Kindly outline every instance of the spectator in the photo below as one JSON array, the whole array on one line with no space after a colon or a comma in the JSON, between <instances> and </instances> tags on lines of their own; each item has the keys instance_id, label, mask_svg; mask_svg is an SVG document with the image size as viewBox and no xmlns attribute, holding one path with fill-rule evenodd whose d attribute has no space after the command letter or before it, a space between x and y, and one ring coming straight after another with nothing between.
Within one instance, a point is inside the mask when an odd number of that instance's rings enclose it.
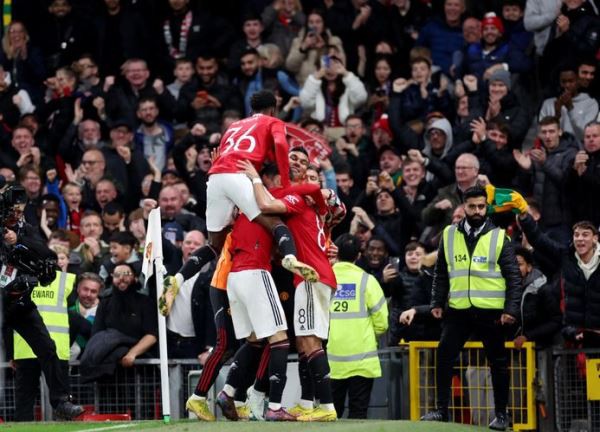
<instances>
[{"instance_id":1,"label":"spectator","mask_svg":"<svg viewBox=\"0 0 600 432\"><path fill-rule=\"evenodd\" d=\"M572 169L569 175L569 184L567 188L569 195L572 197L570 201L573 211L574 220L590 220L594 226L600 226L600 206L597 200L588 198L600 193L600 124L594 122L587 125L584 132L583 150L580 150L576 153Z\"/></svg>"},{"instance_id":2,"label":"spectator","mask_svg":"<svg viewBox=\"0 0 600 432\"><path fill-rule=\"evenodd\" d=\"M95 193L95 202L94 209L98 210L103 212L105 207L116 200L118 196L117 188L113 180L107 178L103 178L96 184Z\"/></svg>"},{"instance_id":3,"label":"spectator","mask_svg":"<svg viewBox=\"0 0 600 432\"><path fill-rule=\"evenodd\" d=\"M195 215L182 211L183 205L180 192L174 185L163 187L160 193L158 202L161 210L161 215L163 219L163 226L168 222L173 221L178 223L183 228L184 232L188 232L192 230L198 230L204 232L206 231L205 221L201 218Z\"/></svg>"},{"instance_id":4,"label":"spectator","mask_svg":"<svg viewBox=\"0 0 600 432\"><path fill-rule=\"evenodd\" d=\"M367 107L369 110L373 110L373 118L378 119L386 112L389 104L389 99L392 93L392 86L393 72L392 59L388 56L383 55L377 57L374 62L373 78L369 90L369 98L367 103Z\"/></svg>"},{"instance_id":5,"label":"spectator","mask_svg":"<svg viewBox=\"0 0 600 432\"><path fill-rule=\"evenodd\" d=\"M83 120L83 110L81 107L81 99L76 99L74 103L74 116L72 121L66 130L59 144L58 153L62 159L74 169L79 167L84 152L89 149L101 149L107 144L102 140L100 123L92 119Z\"/></svg>"},{"instance_id":6,"label":"spectator","mask_svg":"<svg viewBox=\"0 0 600 432\"><path fill-rule=\"evenodd\" d=\"M19 169L18 176L20 185L23 187L26 197L24 212L26 222L33 226L39 226L38 209L42 203L42 183L40 171L35 165L26 165Z\"/></svg>"},{"instance_id":7,"label":"spectator","mask_svg":"<svg viewBox=\"0 0 600 432\"><path fill-rule=\"evenodd\" d=\"M89 111L96 111L97 107L92 104L100 94L101 95L103 91L103 82L100 76L98 66L94 58L89 54L82 54L71 66L73 70L77 75L78 83L77 92L83 95L86 101L85 107ZM108 81L109 84L113 79L112 77Z\"/></svg>"},{"instance_id":8,"label":"spectator","mask_svg":"<svg viewBox=\"0 0 600 432\"><path fill-rule=\"evenodd\" d=\"M109 245L101 240L103 230L102 221L100 215L93 211L86 211L81 218L80 230L82 241L71 253L70 258L70 270L76 274L80 272L97 272L104 259L109 253Z\"/></svg>"},{"instance_id":9,"label":"spectator","mask_svg":"<svg viewBox=\"0 0 600 432\"><path fill-rule=\"evenodd\" d=\"M448 85L448 81L446 77L438 75L432 75L432 66L430 60L424 57L411 58L411 78L408 80L401 78L394 82L394 92L392 97L399 95L400 100L399 105L399 121L411 122L417 120L424 122L428 114L434 111L444 113L447 117L450 113L450 101L447 89Z\"/></svg>"},{"instance_id":10,"label":"spectator","mask_svg":"<svg viewBox=\"0 0 600 432\"><path fill-rule=\"evenodd\" d=\"M52 72L63 66L71 64L83 52L90 42L87 36L86 27L88 24L82 17L72 10L71 0L52 0L47 8L49 13L43 24L41 46L47 70Z\"/></svg>"},{"instance_id":11,"label":"spectator","mask_svg":"<svg viewBox=\"0 0 600 432\"><path fill-rule=\"evenodd\" d=\"M416 322L406 326L400 324L400 316L402 312L421 305L428 305L431 301L431 287L427 280L425 275L421 273L422 261L425 251L424 246L416 242L411 242L405 246L404 255L404 265L400 268L400 259L397 257L397 266L393 261L384 268L384 279L388 286L391 298L390 307L390 346L396 346L402 339L406 342L413 341L429 340L433 336L426 331L426 318L420 323Z\"/></svg>"},{"instance_id":12,"label":"spectator","mask_svg":"<svg viewBox=\"0 0 600 432\"><path fill-rule=\"evenodd\" d=\"M473 134L470 141L462 143L454 148L451 155L447 159L452 162L456 154L471 152L477 156L480 163L480 170L482 174L486 175L491 183L496 186L509 188L514 186L516 173L518 166L508 145L509 142L510 130L508 126L498 120L494 120L487 123L482 118L474 119L471 123L471 127Z\"/></svg>"},{"instance_id":13,"label":"spectator","mask_svg":"<svg viewBox=\"0 0 600 432\"><path fill-rule=\"evenodd\" d=\"M392 7L390 12L391 34L391 40L396 47L397 51L395 56L398 60L399 65L401 69L397 71L401 76L407 76L410 71L408 67L409 63L409 53L414 46L421 31L430 19L431 11L424 3L405 0L401 0L392 2Z\"/></svg>"},{"instance_id":14,"label":"spectator","mask_svg":"<svg viewBox=\"0 0 600 432\"><path fill-rule=\"evenodd\" d=\"M432 53L432 63L440 66L444 74L449 75L452 58L453 53L458 50L463 46L462 23L462 15L465 10L464 0L444 0L444 17L435 17L425 24L419 33L416 43L417 46L423 46L429 48Z\"/></svg>"},{"instance_id":15,"label":"spectator","mask_svg":"<svg viewBox=\"0 0 600 432\"><path fill-rule=\"evenodd\" d=\"M597 331L600 330L600 321L598 315L598 296L600 249L598 245L598 232L596 227L587 221L577 222L573 227L573 244L569 246L552 240L549 236L542 234L537 225L528 213L519 216L521 225L529 241L534 247L550 257L559 265L560 271L561 301L564 305L564 326L562 333L566 340L570 343L581 345L585 348L599 348L600 342Z\"/></svg>"},{"instance_id":16,"label":"spectator","mask_svg":"<svg viewBox=\"0 0 600 432\"><path fill-rule=\"evenodd\" d=\"M243 38L234 42L230 47L227 65L229 73L232 77L238 75L242 61L243 55L250 50L256 50L263 44L262 33L264 29L262 21L260 17L252 14L249 14L243 17L242 24Z\"/></svg>"},{"instance_id":17,"label":"spectator","mask_svg":"<svg viewBox=\"0 0 600 432\"><path fill-rule=\"evenodd\" d=\"M331 307L331 320L328 344L328 357L331 370L332 388L337 415L341 418L344 412L345 399L348 395L349 418L367 418L367 411L374 379L382 375L378 357L366 354L377 350L377 337L385 332L387 328L388 309L382 289L376 279L354 264L360 255L360 247L358 239L350 235L346 234L336 240L339 261L332 267L340 287L334 295Z\"/></svg>"},{"instance_id":18,"label":"spectator","mask_svg":"<svg viewBox=\"0 0 600 432\"><path fill-rule=\"evenodd\" d=\"M409 201L419 224L419 232L423 229L421 216L424 209L436 195L436 189L433 184L425 179L426 172L424 167L422 161L408 158L403 162L402 169L402 180L400 193Z\"/></svg>"},{"instance_id":19,"label":"spectator","mask_svg":"<svg viewBox=\"0 0 600 432\"><path fill-rule=\"evenodd\" d=\"M194 72L193 64L192 61L186 58L180 58L175 61L175 66L173 72L175 79L171 84L167 85L167 89L172 95L177 102L180 95L181 88L187 83L191 82Z\"/></svg>"},{"instance_id":20,"label":"spectator","mask_svg":"<svg viewBox=\"0 0 600 432\"><path fill-rule=\"evenodd\" d=\"M329 54L325 64L321 58L319 71L309 75L300 93L300 99L302 106L311 117L325 123L327 127L339 127L343 125L348 116L352 114L366 102L367 94L364 84L353 73L346 70L343 60L337 55Z\"/></svg>"},{"instance_id":21,"label":"spectator","mask_svg":"<svg viewBox=\"0 0 600 432\"><path fill-rule=\"evenodd\" d=\"M121 67L121 74L125 77L123 81L110 86L105 96L106 104L106 114L113 123L120 121L124 121L132 127L137 123L136 112L139 102L143 98L153 98L157 101L160 111L165 119L172 119L176 110L176 104L175 100L169 91L167 91L162 80L156 78L153 82L149 82L150 74L146 61L138 58L130 58L125 61Z\"/></svg>"},{"instance_id":22,"label":"spectator","mask_svg":"<svg viewBox=\"0 0 600 432\"><path fill-rule=\"evenodd\" d=\"M37 224L40 226L40 237L46 240L49 240L51 233L58 228L58 224L60 212L60 200L56 195L50 194L46 194L40 197L41 204L36 209ZM66 255L68 256L68 250Z\"/></svg>"},{"instance_id":23,"label":"spectator","mask_svg":"<svg viewBox=\"0 0 600 432\"><path fill-rule=\"evenodd\" d=\"M113 179L118 190L124 197L123 203L128 211L137 206L141 192L141 184L145 174L149 172L148 162L144 159L142 146L136 146L134 142L134 136L131 124L124 120L120 120L113 123L110 130L110 143L102 149L108 171L107 174Z\"/></svg>"},{"instance_id":24,"label":"spectator","mask_svg":"<svg viewBox=\"0 0 600 432\"><path fill-rule=\"evenodd\" d=\"M4 70L11 71L11 79L17 88L22 88L29 94L36 105L41 103L42 99L41 85L43 80L46 76L46 72L44 66L43 57L40 50L31 44L29 34L23 23L19 21L12 21L5 30L2 40L2 50L0 53L0 62L3 66Z\"/></svg>"},{"instance_id":25,"label":"spectator","mask_svg":"<svg viewBox=\"0 0 600 432\"><path fill-rule=\"evenodd\" d=\"M435 197L423 211L422 216L423 223L428 227L422 235L431 238L435 237L451 222L453 210L461 204L464 192L468 189L476 185L478 178L480 165L476 156L469 153L465 153L458 157L455 164L455 172L456 182L440 189ZM427 242L425 246L435 246Z\"/></svg>"},{"instance_id":26,"label":"spectator","mask_svg":"<svg viewBox=\"0 0 600 432\"><path fill-rule=\"evenodd\" d=\"M550 34L556 19L559 16L562 0L530 0L526 2L524 17L524 26L527 31L534 32L534 42L537 56L541 57L550 38Z\"/></svg>"},{"instance_id":27,"label":"spectator","mask_svg":"<svg viewBox=\"0 0 600 432\"><path fill-rule=\"evenodd\" d=\"M257 50L252 47L247 50L242 52L239 61L241 69L241 74L236 81L239 91L242 96L244 103L245 115L249 117L252 113L250 102L252 95L256 92L263 89L268 89L274 92L279 89L280 86L276 70L265 68L261 66L260 57Z\"/></svg>"},{"instance_id":28,"label":"spectator","mask_svg":"<svg viewBox=\"0 0 600 432\"><path fill-rule=\"evenodd\" d=\"M2 122L7 130L0 133L0 140L5 141L10 140L9 131L16 127L21 115L33 112L35 108L32 103L29 94L25 90L17 88L12 81L9 72L0 64L0 111L3 115Z\"/></svg>"},{"instance_id":29,"label":"spectator","mask_svg":"<svg viewBox=\"0 0 600 432\"><path fill-rule=\"evenodd\" d=\"M171 125L159 119L160 113L156 100L151 98L143 98L138 101L137 117L141 123L136 132L134 138L136 149L141 149L145 159L152 158L158 169L162 171L165 168L167 155L173 145L174 138L173 133L173 129Z\"/></svg>"},{"instance_id":30,"label":"spectator","mask_svg":"<svg viewBox=\"0 0 600 432\"><path fill-rule=\"evenodd\" d=\"M521 326L514 340L516 348L521 348L524 342L530 341L535 343L537 348L543 348L552 345L555 338L562 326L562 315L560 310L558 293L553 291L545 275L538 269L533 266L533 254L527 249L523 247L518 247L515 252L523 282L523 294L521 306Z\"/></svg>"},{"instance_id":31,"label":"spectator","mask_svg":"<svg viewBox=\"0 0 600 432\"><path fill-rule=\"evenodd\" d=\"M112 375L118 364L126 368L132 367L136 359L141 356L152 354L152 349L157 340L157 322L155 308L151 299L147 296L137 292L140 287L133 268L127 264L118 264L112 274L112 288L110 294L100 301L92 329L92 336L87 345L81 361L81 373L84 381L89 382L97 379L105 375Z\"/></svg>"},{"instance_id":32,"label":"spectator","mask_svg":"<svg viewBox=\"0 0 600 432\"><path fill-rule=\"evenodd\" d=\"M212 274L214 270L214 262L211 262L193 277L184 282L173 302L167 318L167 341L169 353L169 358L198 358L215 344L215 333L213 315L209 297L209 290ZM200 231L192 230L185 235L181 249L184 264L190 257L192 252L205 244L206 238Z\"/></svg>"},{"instance_id":33,"label":"spectator","mask_svg":"<svg viewBox=\"0 0 600 432\"><path fill-rule=\"evenodd\" d=\"M540 205L541 218L540 223L546 228L548 235L557 241L568 245L571 236L569 224L571 220L571 209L565 185L578 148L572 135L562 132L557 117L546 117L539 122L539 137L543 143L543 148L535 148L525 153L515 150L513 154L521 169L526 172L531 187L526 190L531 190L535 199Z\"/></svg>"},{"instance_id":34,"label":"spectator","mask_svg":"<svg viewBox=\"0 0 600 432\"><path fill-rule=\"evenodd\" d=\"M600 44L600 20L591 4L585 0L563 0L560 12L552 26L546 47L544 51L543 70L552 77L557 76L557 71L565 65L576 64L578 59L595 56ZM555 12L550 9L545 5L546 10Z\"/></svg>"},{"instance_id":35,"label":"spectator","mask_svg":"<svg viewBox=\"0 0 600 432\"><path fill-rule=\"evenodd\" d=\"M114 269L120 264L125 263L129 265L134 272L136 278L140 276L142 263L137 252L137 242L133 234L127 231L115 231L110 237L109 245L110 257L106 257L101 264L98 274L105 282L112 273Z\"/></svg>"},{"instance_id":36,"label":"spectator","mask_svg":"<svg viewBox=\"0 0 600 432\"><path fill-rule=\"evenodd\" d=\"M472 44L467 47L464 62L458 73L475 75L480 80L488 80L496 70L507 70L511 73L525 73L530 69L531 65L523 50L519 47L506 41L503 41L504 29L504 25L501 19L493 12L485 15L482 21L482 38L478 43Z\"/></svg>"},{"instance_id":37,"label":"spectator","mask_svg":"<svg viewBox=\"0 0 600 432\"><path fill-rule=\"evenodd\" d=\"M525 55L530 47L533 36L532 33L525 29L524 22L524 11L525 3L520 0L505 0L502 4L502 16L505 29L505 38L509 44L513 46Z\"/></svg>"},{"instance_id":38,"label":"spectator","mask_svg":"<svg viewBox=\"0 0 600 432\"><path fill-rule=\"evenodd\" d=\"M70 349L70 360L74 361L78 359L83 351L91 335L93 325L102 293L104 288L104 282L96 273L86 272L78 276L77 287L76 293L77 297L73 305L69 307L69 314L70 340L74 341Z\"/></svg>"},{"instance_id":39,"label":"spectator","mask_svg":"<svg viewBox=\"0 0 600 432\"><path fill-rule=\"evenodd\" d=\"M82 195L81 186L75 183L68 182L63 186L62 191L65 213L66 213L65 228L79 235L79 230L82 213L81 203L82 205Z\"/></svg>"},{"instance_id":40,"label":"spectator","mask_svg":"<svg viewBox=\"0 0 600 432\"><path fill-rule=\"evenodd\" d=\"M338 37L331 34L330 30L326 28L323 13L318 10L313 10L308 15L305 27L299 32L297 37L293 41L285 65L287 70L295 74L296 80L302 88L309 75L317 72L320 58L324 55L328 54L330 47L333 47L341 59L345 59L344 49L341 41Z\"/></svg>"},{"instance_id":41,"label":"spectator","mask_svg":"<svg viewBox=\"0 0 600 432\"><path fill-rule=\"evenodd\" d=\"M225 53L233 40L233 32L230 25L219 17L211 14L204 10L196 10L189 6L189 0L169 0L170 10L166 20L162 24L161 41L164 47L163 63L166 73L170 73L175 66L176 60L184 58L195 59L203 52L210 48L217 53Z\"/></svg>"},{"instance_id":42,"label":"spectator","mask_svg":"<svg viewBox=\"0 0 600 432\"><path fill-rule=\"evenodd\" d=\"M267 40L272 43L276 44L279 48L284 59L288 56L293 40L304 25L306 20L306 15L303 13L302 6L299 0L273 0L273 2L265 7L261 16L265 31L268 35Z\"/></svg>"},{"instance_id":43,"label":"spectator","mask_svg":"<svg viewBox=\"0 0 600 432\"><path fill-rule=\"evenodd\" d=\"M115 232L126 231L125 224L125 214L123 206L113 200L107 202L102 209L101 216L103 224L103 233L101 237L102 240L108 242Z\"/></svg>"},{"instance_id":44,"label":"spectator","mask_svg":"<svg viewBox=\"0 0 600 432\"><path fill-rule=\"evenodd\" d=\"M386 243L381 237L373 236L365 242L366 246L362 255L356 262L356 265L363 269L366 272L374 276L380 285L384 286L383 277L383 269L388 263L388 259L389 255ZM352 210L355 215L360 215L359 217L363 222L366 215L362 209L355 207ZM368 227L369 232L372 232L372 228Z\"/></svg>"},{"instance_id":45,"label":"spectator","mask_svg":"<svg viewBox=\"0 0 600 432\"><path fill-rule=\"evenodd\" d=\"M495 120L500 120L508 125L511 132L511 148L519 148L521 147L529 126L529 118L525 109L514 93L511 90L511 81L509 72L502 69L497 69L489 77L487 95L472 93L477 87L477 79L471 75L464 78L465 85L469 90L469 106L470 112L473 117L483 117L486 121Z\"/></svg>"},{"instance_id":46,"label":"spectator","mask_svg":"<svg viewBox=\"0 0 600 432\"><path fill-rule=\"evenodd\" d=\"M118 74L127 59L140 59L149 60L150 50L148 29L141 15L135 9L122 4L121 0L104 0L105 8L93 18L93 32L95 39L93 53L102 74L106 76L113 76Z\"/></svg>"},{"instance_id":47,"label":"spectator","mask_svg":"<svg viewBox=\"0 0 600 432\"><path fill-rule=\"evenodd\" d=\"M561 130L570 134L574 135L580 144L583 140L584 127L598 116L599 109L598 102L586 93L580 92L579 88L577 71L572 67L569 66L562 69L559 76L561 90L561 94L557 97L546 99L543 103L539 113L538 119L541 120L546 117L551 116L557 117L560 121L560 126Z\"/></svg>"},{"instance_id":48,"label":"spectator","mask_svg":"<svg viewBox=\"0 0 600 432\"><path fill-rule=\"evenodd\" d=\"M577 72L577 81L579 92L586 93L597 100L599 95L598 85L598 81L595 79L597 67L597 61L595 58L583 59L578 63Z\"/></svg>"},{"instance_id":49,"label":"spectator","mask_svg":"<svg viewBox=\"0 0 600 432\"><path fill-rule=\"evenodd\" d=\"M18 126L13 130L11 142L11 148L1 152L0 157L0 165L7 167L16 172L19 168L30 164L40 169L42 164L42 157L40 149L35 143L33 134L30 129L23 126Z\"/></svg>"},{"instance_id":50,"label":"spectator","mask_svg":"<svg viewBox=\"0 0 600 432\"><path fill-rule=\"evenodd\" d=\"M214 54L203 53L196 60L195 68L196 75L191 82L183 86L180 92L180 97L177 103L177 117L179 121L194 123L201 123L210 132L221 132L221 125L222 115L225 110L236 110L241 113L241 99L239 95L224 78L219 76L219 64Z\"/></svg>"}]
</instances>

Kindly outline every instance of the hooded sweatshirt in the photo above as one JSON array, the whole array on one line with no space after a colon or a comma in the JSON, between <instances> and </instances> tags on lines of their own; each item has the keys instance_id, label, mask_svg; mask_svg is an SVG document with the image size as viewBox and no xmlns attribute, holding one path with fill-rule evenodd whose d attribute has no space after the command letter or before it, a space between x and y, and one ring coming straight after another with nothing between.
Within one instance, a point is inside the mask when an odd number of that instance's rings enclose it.
<instances>
[{"instance_id":1,"label":"hooded sweatshirt","mask_svg":"<svg viewBox=\"0 0 600 432\"><path fill-rule=\"evenodd\" d=\"M452 147L453 143L453 133L451 124L447 119L443 118L434 121L426 128L426 132L424 136L424 148L422 152L424 155L431 159L437 159L439 160L444 158ZM428 132L432 129L438 129L443 131L446 136L446 142L441 155L435 155L432 150L428 135ZM433 180L434 175L428 171L426 175L426 180L429 181Z\"/></svg>"}]
</instances>

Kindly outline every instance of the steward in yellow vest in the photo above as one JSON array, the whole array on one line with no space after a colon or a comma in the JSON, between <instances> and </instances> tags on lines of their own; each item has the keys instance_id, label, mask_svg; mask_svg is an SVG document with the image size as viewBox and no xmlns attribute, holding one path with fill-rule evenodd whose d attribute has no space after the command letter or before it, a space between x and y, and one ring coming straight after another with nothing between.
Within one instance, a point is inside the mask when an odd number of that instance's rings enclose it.
<instances>
[{"instance_id":1,"label":"steward in yellow vest","mask_svg":"<svg viewBox=\"0 0 600 432\"><path fill-rule=\"evenodd\" d=\"M339 418L343 415L346 395L349 394L349 418L366 418L374 378L381 377L381 368L377 350L377 337L388 329L388 309L384 294L377 280L353 263L360 256L360 243L357 238L349 234L344 234L336 242L339 262L333 266L338 286L330 310L330 330L327 348L335 407Z\"/></svg>"},{"instance_id":2,"label":"steward in yellow vest","mask_svg":"<svg viewBox=\"0 0 600 432\"><path fill-rule=\"evenodd\" d=\"M465 342L472 336L483 342L491 370L496 416L489 426L492 430L506 430L509 423L506 410L509 390L508 353L505 347L505 336L504 325L513 325L519 316L522 289L520 272L513 247L503 230L496 227L487 217L487 197L485 189L475 186L464 192L465 219L457 224L446 227L438 251L438 258L435 269L432 293L432 315L438 319L444 318L443 329L437 355L436 377L437 387L437 409L426 414L421 420L436 421L448 421L448 407L450 396L450 384L454 363Z\"/></svg>"},{"instance_id":3,"label":"steward in yellow vest","mask_svg":"<svg viewBox=\"0 0 600 432\"><path fill-rule=\"evenodd\" d=\"M75 274L57 271L55 280L48 286L37 285L31 293L31 299L43 321L43 325L47 330L51 338L49 342L55 345L56 354L60 360L55 367L49 369L54 376L50 377L45 376L47 383L57 380L68 390L68 363L70 350L69 329L69 320L67 306L67 299L73 288L76 278ZM15 403L16 407L15 420L20 421L33 421L33 410L36 397L39 393L39 380L42 370L41 361L47 361L47 359L38 359L29 345L19 333L14 332L14 358L16 366L15 383ZM45 375L48 370L44 369Z\"/></svg>"},{"instance_id":4,"label":"steward in yellow vest","mask_svg":"<svg viewBox=\"0 0 600 432\"><path fill-rule=\"evenodd\" d=\"M68 361L70 345L69 336L69 323L67 301L68 296L71 294L75 281L77 275L60 271L57 271L57 276L51 284L44 287L39 285L31 292L31 299L36 306L53 341L55 342L57 354L60 360ZM14 360L31 359L35 359L36 357L31 348L27 343L19 334L15 332L14 337Z\"/></svg>"}]
</instances>

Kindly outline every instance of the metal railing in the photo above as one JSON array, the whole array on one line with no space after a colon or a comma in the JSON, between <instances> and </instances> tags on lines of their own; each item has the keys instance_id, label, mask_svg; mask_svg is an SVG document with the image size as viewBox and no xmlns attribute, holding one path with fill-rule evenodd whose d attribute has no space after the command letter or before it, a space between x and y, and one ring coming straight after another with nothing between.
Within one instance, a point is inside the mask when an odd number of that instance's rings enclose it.
<instances>
[{"instance_id":1,"label":"metal railing","mask_svg":"<svg viewBox=\"0 0 600 432\"><path fill-rule=\"evenodd\" d=\"M483 426L488 424L494 417L494 405L490 371L481 342L467 342L454 369L455 373L451 392L450 411L451 421ZM513 342L505 344L510 351L509 373L510 373L509 411L512 417L514 430L534 430L536 426L536 412L534 387L535 369L535 355L532 343L525 343L522 349L515 349ZM434 409L437 393L435 374L438 342L409 342L410 407L410 420L417 420L427 412Z\"/></svg>"},{"instance_id":2,"label":"metal railing","mask_svg":"<svg viewBox=\"0 0 600 432\"><path fill-rule=\"evenodd\" d=\"M158 419L162 418L161 405L159 360L155 359L135 360L135 366L131 368L118 367L114 375L92 383L83 383L79 370L79 362L71 362L69 378L70 384L70 390L76 402L89 408L98 414L130 414L133 419L140 420ZM199 370L200 366L195 358L187 360L169 360L169 380L171 395L171 418L176 419L185 417L185 402L189 396L187 381L188 373L192 370ZM8 363L0 363L0 373L5 376L4 387L0 389L0 418L6 421L11 421L14 415L15 405L15 393L14 374ZM38 420L52 420L51 411L43 384L40 389Z\"/></svg>"},{"instance_id":3,"label":"metal railing","mask_svg":"<svg viewBox=\"0 0 600 432\"><path fill-rule=\"evenodd\" d=\"M555 349L553 353L554 359L554 387L556 427L559 432L585 432L600 431L600 400L587 400L588 378L586 371L586 360L600 358L600 349Z\"/></svg>"}]
</instances>

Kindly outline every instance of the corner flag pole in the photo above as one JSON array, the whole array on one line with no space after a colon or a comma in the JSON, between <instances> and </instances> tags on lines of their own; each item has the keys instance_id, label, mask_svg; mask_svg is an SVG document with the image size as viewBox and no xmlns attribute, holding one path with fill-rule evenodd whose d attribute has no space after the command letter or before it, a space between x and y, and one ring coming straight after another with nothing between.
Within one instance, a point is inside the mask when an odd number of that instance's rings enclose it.
<instances>
[{"instance_id":1,"label":"corner flag pole","mask_svg":"<svg viewBox=\"0 0 600 432\"><path fill-rule=\"evenodd\" d=\"M144 251L142 273L146 276L145 280L147 281L156 269L156 290L157 302L163 290L163 282L164 272L162 248L161 220L160 213L160 208L154 208L149 215L145 246ZM166 323L166 318L160 314L157 307L156 311L158 318L158 339L159 347L162 407L163 420L166 424L170 422L170 396L167 348Z\"/></svg>"}]
</instances>

